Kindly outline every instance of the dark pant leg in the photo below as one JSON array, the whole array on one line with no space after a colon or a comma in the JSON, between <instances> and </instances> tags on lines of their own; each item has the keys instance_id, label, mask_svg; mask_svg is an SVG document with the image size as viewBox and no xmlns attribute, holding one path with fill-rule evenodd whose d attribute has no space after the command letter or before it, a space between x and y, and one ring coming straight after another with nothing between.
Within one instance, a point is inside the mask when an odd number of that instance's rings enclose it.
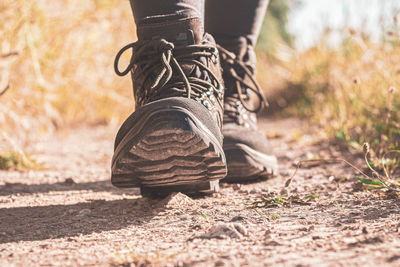
<instances>
[{"instance_id":1,"label":"dark pant leg","mask_svg":"<svg viewBox=\"0 0 400 267\"><path fill-rule=\"evenodd\" d=\"M253 49L256 43L262 24L269 0L206 0L205 7L205 30L213 35L217 42L222 46L232 51L240 57L244 56L243 53L243 47L244 43L247 43L247 56L249 61L255 61Z\"/></svg>"},{"instance_id":2,"label":"dark pant leg","mask_svg":"<svg viewBox=\"0 0 400 267\"><path fill-rule=\"evenodd\" d=\"M197 17L203 20L204 16L204 0L130 0L130 2L136 24L140 24L147 19L159 19L164 21L182 18Z\"/></svg>"}]
</instances>

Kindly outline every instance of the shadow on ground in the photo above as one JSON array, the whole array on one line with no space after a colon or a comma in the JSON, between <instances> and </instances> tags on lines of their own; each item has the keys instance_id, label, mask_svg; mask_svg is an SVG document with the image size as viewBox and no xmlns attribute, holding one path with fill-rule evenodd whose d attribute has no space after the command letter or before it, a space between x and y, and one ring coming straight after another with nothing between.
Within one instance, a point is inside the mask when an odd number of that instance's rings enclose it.
<instances>
[{"instance_id":1,"label":"shadow on ground","mask_svg":"<svg viewBox=\"0 0 400 267\"><path fill-rule=\"evenodd\" d=\"M100 192L111 191L117 194L122 194L139 195L139 189L131 189L127 190L119 189L111 185L110 180L97 181L80 183L75 183L72 179L68 179L63 182L42 184L33 184L11 183L6 183L4 186L0 187L0 196L4 196L16 194L48 193L49 192L74 191L84 191L84 190L96 192Z\"/></svg>"},{"instance_id":2,"label":"shadow on ground","mask_svg":"<svg viewBox=\"0 0 400 267\"><path fill-rule=\"evenodd\" d=\"M98 200L70 205L55 205L28 207L4 208L0 210L0 244L12 242L41 240L77 236L81 234L85 235L105 231L118 230L131 225L139 225L144 224L160 212L165 209L161 206L153 207L160 200L153 200L145 198L139 198L135 199L127 199L108 201L102 200Z\"/></svg>"}]
</instances>

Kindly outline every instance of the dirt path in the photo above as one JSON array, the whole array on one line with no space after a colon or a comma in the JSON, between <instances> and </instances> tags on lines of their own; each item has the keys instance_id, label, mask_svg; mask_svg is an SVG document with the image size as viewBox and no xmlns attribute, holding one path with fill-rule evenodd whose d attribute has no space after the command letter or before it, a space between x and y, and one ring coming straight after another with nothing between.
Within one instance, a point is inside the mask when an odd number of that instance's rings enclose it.
<instances>
[{"instance_id":1,"label":"dirt path","mask_svg":"<svg viewBox=\"0 0 400 267\"><path fill-rule=\"evenodd\" d=\"M137 265L144 264L176 266L219 266L268 265L325 266L350 265L400 265L400 202L398 198L377 192L358 190L357 172L342 164L329 164L300 169L289 187L284 189L285 182L295 170L293 164L296 160L315 157L343 157L362 167L362 161L349 153L341 153L325 142L318 142L311 129L297 120L287 120L263 122L264 129L279 133L272 140L281 164L279 176L267 181L245 185L223 185L220 193L209 196L188 197L182 194L175 194L164 200L152 200L141 197L137 189L123 190L113 188L109 182L109 168L114 131L103 128L80 129L63 137L57 137L38 143L34 149L40 160L45 161L49 169L44 171L12 172L0 172L0 266L61 265Z\"/></svg>"}]
</instances>

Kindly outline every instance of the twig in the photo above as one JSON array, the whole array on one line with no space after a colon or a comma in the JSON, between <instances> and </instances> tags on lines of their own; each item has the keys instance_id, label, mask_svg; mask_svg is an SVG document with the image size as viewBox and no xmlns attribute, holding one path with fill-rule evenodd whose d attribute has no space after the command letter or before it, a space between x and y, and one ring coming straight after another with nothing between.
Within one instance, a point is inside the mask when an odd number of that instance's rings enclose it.
<instances>
[{"instance_id":1,"label":"twig","mask_svg":"<svg viewBox=\"0 0 400 267\"><path fill-rule=\"evenodd\" d=\"M2 58L6 58L11 56L15 56L19 55L19 52L15 51L13 51L8 53L2 54L0 56Z\"/></svg>"},{"instance_id":2,"label":"twig","mask_svg":"<svg viewBox=\"0 0 400 267\"><path fill-rule=\"evenodd\" d=\"M364 176L369 179L370 179L370 177L354 165L347 161L347 160L339 158L333 158L329 159L316 159L306 160L302 160L297 163L295 172L292 175L286 182L285 184L285 188L289 186L296 174L299 168L300 169L303 163L312 163L316 166L315 164L317 163L321 164L336 163L344 162L345 163L362 174Z\"/></svg>"},{"instance_id":3,"label":"twig","mask_svg":"<svg viewBox=\"0 0 400 267\"><path fill-rule=\"evenodd\" d=\"M289 186L291 183L298 170L299 169L306 163L312 163L307 167L312 167L317 166L321 164L337 163L342 161L339 159L311 159L309 160L304 160L298 161L297 165L296 163L296 168L294 172L291 176L285 183L285 188Z\"/></svg>"},{"instance_id":4,"label":"twig","mask_svg":"<svg viewBox=\"0 0 400 267\"><path fill-rule=\"evenodd\" d=\"M5 88L1 91L0 92L0 97L3 95L9 90L10 86L8 83Z\"/></svg>"},{"instance_id":5,"label":"twig","mask_svg":"<svg viewBox=\"0 0 400 267\"><path fill-rule=\"evenodd\" d=\"M289 187L297 172L301 167L303 163L310 163L317 164L315 163L324 164L342 162L348 165L352 168L360 173L365 177L368 179L372 180L372 178L357 167L351 163L344 159L340 158L333 158L331 159L321 159L317 160L315 159L307 160L303 160L299 161L296 165L296 168L294 172L291 176L285 183L285 188ZM395 192L400 192L400 190L394 188L386 183L380 176L377 171L374 170L370 165L367 159L367 156L369 152L369 149L366 149L366 153L365 153L364 157L370 170L372 171L374 175L384 186L390 190L397 191Z\"/></svg>"}]
</instances>

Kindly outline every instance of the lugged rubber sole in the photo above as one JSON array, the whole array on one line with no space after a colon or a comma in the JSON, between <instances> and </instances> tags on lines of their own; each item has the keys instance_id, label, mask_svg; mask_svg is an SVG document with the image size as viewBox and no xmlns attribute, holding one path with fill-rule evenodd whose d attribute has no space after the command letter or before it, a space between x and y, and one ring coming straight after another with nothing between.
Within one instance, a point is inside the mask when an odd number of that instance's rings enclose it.
<instances>
[{"instance_id":1,"label":"lugged rubber sole","mask_svg":"<svg viewBox=\"0 0 400 267\"><path fill-rule=\"evenodd\" d=\"M147 197L164 197L173 192L182 192L190 194L197 193L201 193L203 192L208 193L219 192L219 180L213 180L215 181L203 182L198 182L186 184L165 186L155 187L150 187L142 186L140 189L142 196Z\"/></svg>"},{"instance_id":2,"label":"lugged rubber sole","mask_svg":"<svg viewBox=\"0 0 400 267\"><path fill-rule=\"evenodd\" d=\"M226 176L227 171L225 158L222 148L218 142L202 123L189 113L171 109L155 112L145 118L146 122L137 127L133 126L131 130L126 134L113 157L111 182L114 186L127 188L132 187L140 187L142 195L163 196L176 191L189 193L207 190L218 191L218 181Z\"/></svg>"},{"instance_id":3,"label":"lugged rubber sole","mask_svg":"<svg viewBox=\"0 0 400 267\"><path fill-rule=\"evenodd\" d=\"M224 149L227 161L228 169L228 173L226 177L221 181L231 183L238 183L254 182L260 180L264 180L272 176L278 172L278 165L276 157L272 155L266 155L251 148L243 144L233 144L231 145L225 145Z\"/></svg>"}]
</instances>

